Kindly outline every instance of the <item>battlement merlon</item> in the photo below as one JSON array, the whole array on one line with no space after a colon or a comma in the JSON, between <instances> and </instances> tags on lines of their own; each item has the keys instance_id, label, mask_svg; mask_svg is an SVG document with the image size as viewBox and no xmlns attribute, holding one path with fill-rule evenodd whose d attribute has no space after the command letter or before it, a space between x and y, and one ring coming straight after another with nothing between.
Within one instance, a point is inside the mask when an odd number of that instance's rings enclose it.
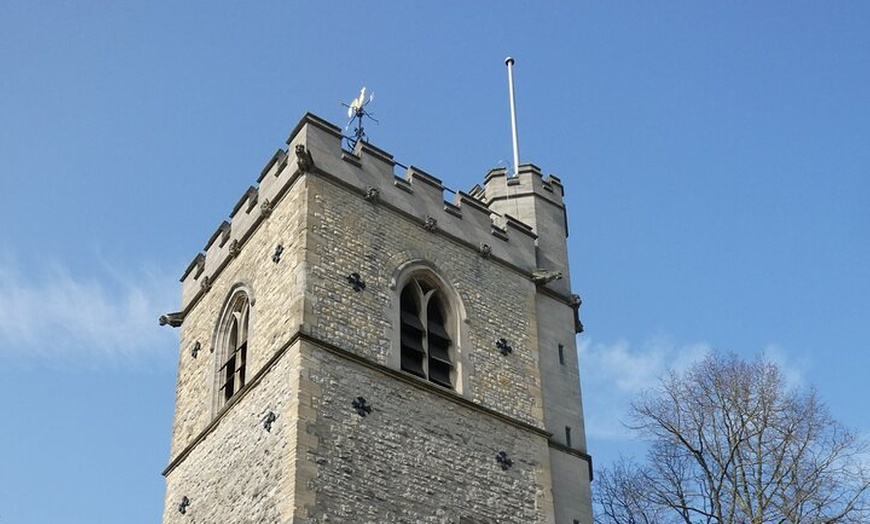
<instances>
[{"instance_id":1,"label":"battlement merlon","mask_svg":"<svg viewBox=\"0 0 870 524\"><path fill-rule=\"evenodd\" d=\"M485 180L485 189L476 188L468 193L451 191L437 178L414 166L407 168L401 177L396 175L396 163L392 155L366 142L358 142L353 152L343 149L342 129L308 112L294 128L286 142L288 147L274 153L257 177L257 185L249 188L233 208L229 222L221 224L206 245L204 254L199 254L182 278L182 307L185 312L206 291L221 271L239 251L261 222L269 217L271 210L302 176L322 177L355 192L373 204L388 207L421 224L421 234L444 234L459 240L489 256L503 261L531 274L537 270L555 270L565 275L562 280L547 284L553 290L569 295L565 220L562 183L555 177L542 178L539 167L529 164L521 166L519 176L508 180L503 169L490 171ZM445 190L451 194L451 201L444 201ZM553 247L554 253L541 253ZM555 229L550 225L560 222Z\"/></svg>"}]
</instances>

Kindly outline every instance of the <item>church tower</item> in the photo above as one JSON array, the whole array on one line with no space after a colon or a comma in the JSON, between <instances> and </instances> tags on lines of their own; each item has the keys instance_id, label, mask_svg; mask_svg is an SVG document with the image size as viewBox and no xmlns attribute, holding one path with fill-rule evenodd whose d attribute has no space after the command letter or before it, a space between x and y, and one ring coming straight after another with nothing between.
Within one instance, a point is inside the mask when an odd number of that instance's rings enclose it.
<instances>
[{"instance_id":1,"label":"church tower","mask_svg":"<svg viewBox=\"0 0 870 524\"><path fill-rule=\"evenodd\" d=\"M571 293L568 266L566 218L562 182L527 163L512 178L502 169L493 170L469 192L451 192L448 202L440 179L412 166L398 177L392 155L361 140L352 152L342 148L341 129L308 113L249 188L183 273L181 311L161 316L161 323L180 327L181 345L171 450L166 475L164 524L269 523L591 524L591 457L587 454L574 335L582 329L578 317L579 298Z\"/></svg>"}]
</instances>

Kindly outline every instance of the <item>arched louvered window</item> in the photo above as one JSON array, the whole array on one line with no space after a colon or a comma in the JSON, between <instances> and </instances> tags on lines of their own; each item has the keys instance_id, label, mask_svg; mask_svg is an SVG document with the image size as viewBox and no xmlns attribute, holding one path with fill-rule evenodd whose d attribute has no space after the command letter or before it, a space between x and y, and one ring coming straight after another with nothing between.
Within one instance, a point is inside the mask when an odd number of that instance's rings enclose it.
<instances>
[{"instance_id":1,"label":"arched louvered window","mask_svg":"<svg viewBox=\"0 0 870 524\"><path fill-rule=\"evenodd\" d=\"M400 298L401 360L401 369L448 388L455 388L455 358L452 339L450 333L452 329L447 303L439 289L424 279L414 278L408 281L402 289Z\"/></svg>"},{"instance_id":2,"label":"arched louvered window","mask_svg":"<svg viewBox=\"0 0 870 524\"><path fill-rule=\"evenodd\" d=\"M221 405L226 403L245 385L250 311L250 299L244 291L239 290L231 296L229 303L221 320L219 332L219 349L217 353L220 366L218 370L219 396Z\"/></svg>"}]
</instances>

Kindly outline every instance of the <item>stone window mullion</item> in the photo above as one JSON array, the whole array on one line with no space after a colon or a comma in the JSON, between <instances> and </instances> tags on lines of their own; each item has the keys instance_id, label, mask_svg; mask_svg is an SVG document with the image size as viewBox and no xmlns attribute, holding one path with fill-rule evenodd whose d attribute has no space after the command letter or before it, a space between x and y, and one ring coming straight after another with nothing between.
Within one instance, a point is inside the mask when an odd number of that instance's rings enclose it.
<instances>
[{"instance_id":1,"label":"stone window mullion","mask_svg":"<svg viewBox=\"0 0 870 524\"><path fill-rule=\"evenodd\" d=\"M425 350L424 359L424 368L426 378L430 377L430 369L429 362L430 358L429 341L428 306L429 300L434 292L434 290L424 293L423 294L421 289L422 298L421 302L420 321L424 328L423 335L423 345Z\"/></svg>"},{"instance_id":2,"label":"stone window mullion","mask_svg":"<svg viewBox=\"0 0 870 524\"><path fill-rule=\"evenodd\" d=\"M443 291L427 279L413 278L402 289L400 297L400 349L401 369L444 387L455 388L455 363L453 353L453 336L449 334L449 309L443 297Z\"/></svg>"},{"instance_id":3,"label":"stone window mullion","mask_svg":"<svg viewBox=\"0 0 870 524\"><path fill-rule=\"evenodd\" d=\"M228 402L245 384L249 327L250 303L246 294L241 293L232 297L229 303L229 309L221 321L221 325L220 350L218 354L220 366L217 372L219 384L219 397L221 404Z\"/></svg>"}]
</instances>

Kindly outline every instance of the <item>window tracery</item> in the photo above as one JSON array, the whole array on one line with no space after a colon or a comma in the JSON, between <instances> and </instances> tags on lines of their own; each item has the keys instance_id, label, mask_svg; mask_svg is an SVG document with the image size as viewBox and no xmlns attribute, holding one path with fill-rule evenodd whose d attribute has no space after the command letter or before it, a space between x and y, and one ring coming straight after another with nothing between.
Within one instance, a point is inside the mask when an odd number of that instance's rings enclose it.
<instances>
[{"instance_id":1,"label":"window tracery","mask_svg":"<svg viewBox=\"0 0 870 524\"><path fill-rule=\"evenodd\" d=\"M451 389L455 388L455 335L451 335L451 331L455 331L451 317L448 303L442 291L430 281L420 276L408 280L402 288L400 296L400 339L401 369L437 384Z\"/></svg>"},{"instance_id":2,"label":"window tracery","mask_svg":"<svg viewBox=\"0 0 870 524\"><path fill-rule=\"evenodd\" d=\"M249 329L251 310L251 301L247 292L242 289L237 289L231 296L229 300L219 323L216 355L217 363L218 405L223 406L244 387L246 380L248 353Z\"/></svg>"}]
</instances>

